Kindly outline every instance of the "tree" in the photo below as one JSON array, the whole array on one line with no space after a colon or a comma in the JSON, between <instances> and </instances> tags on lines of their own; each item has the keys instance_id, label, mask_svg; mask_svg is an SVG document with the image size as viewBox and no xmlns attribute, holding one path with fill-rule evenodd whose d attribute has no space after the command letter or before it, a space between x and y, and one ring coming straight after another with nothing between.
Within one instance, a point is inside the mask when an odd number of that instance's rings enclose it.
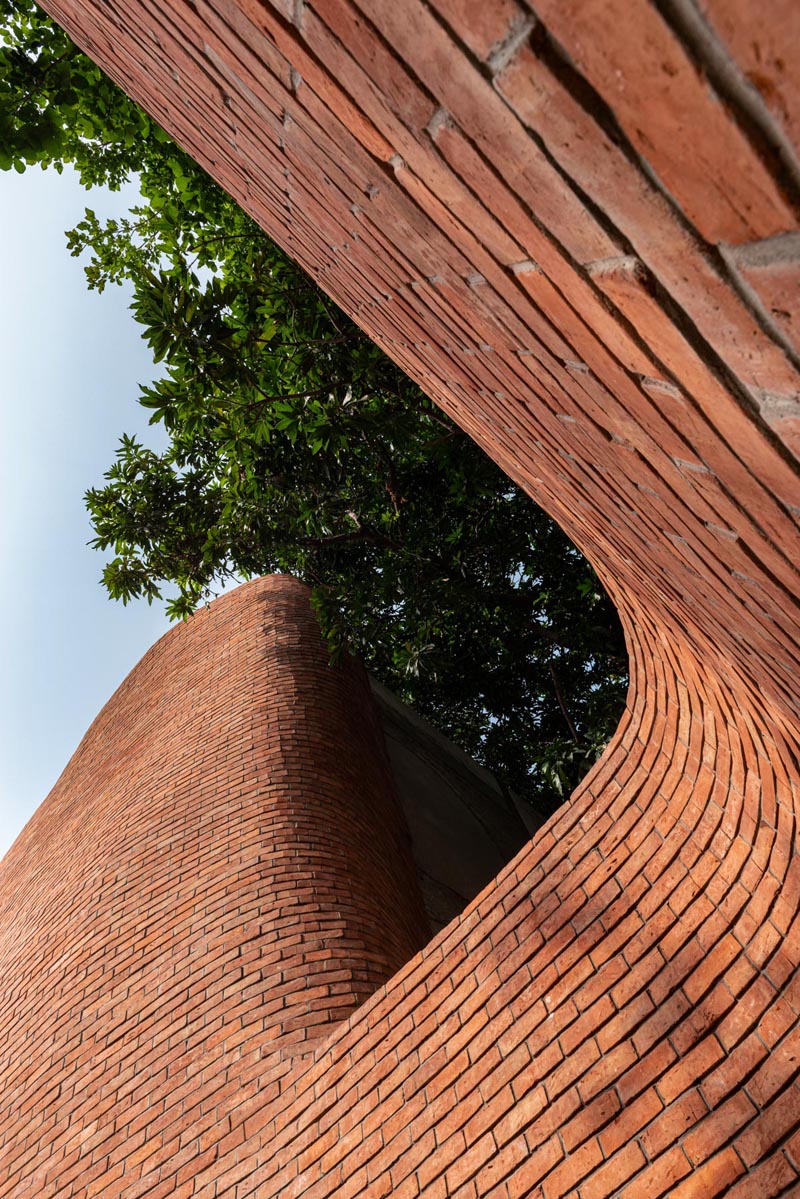
<instances>
[{"instance_id":1,"label":"tree","mask_svg":"<svg viewBox=\"0 0 800 1199\"><path fill-rule=\"evenodd\" d=\"M125 435L103 485L86 492L98 550L113 552L102 574L111 597L159 599L171 585L167 606L173 618L188 615L223 579L286 570L308 581L333 655L351 647L379 679L540 808L547 811L574 785L614 728L626 686L624 645L617 616L590 568L558 528L343 315L221 190L25 0L0 0L6 46L0 129L0 165L75 165L85 183L118 184L135 171L144 201L125 220L101 224L90 210L67 238L72 254L89 256L85 269L90 288L128 280L134 289L133 312L164 374L139 400L169 432L169 447L160 455Z\"/></svg>"},{"instance_id":2,"label":"tree","mask_svg":"<svg viewBox=\"0 0 800 1199\"><path fill-rule=\"evenodd\" d=\"M61 170L65 162L74 163L87 187L96 182L118 187L129 174L137 157L146 158L150 149L169 142L168 136L96 66L44 12L27 0L0 0L0 135L0 168L21 171L37 163Z\"/></svg>"}]
</instances>

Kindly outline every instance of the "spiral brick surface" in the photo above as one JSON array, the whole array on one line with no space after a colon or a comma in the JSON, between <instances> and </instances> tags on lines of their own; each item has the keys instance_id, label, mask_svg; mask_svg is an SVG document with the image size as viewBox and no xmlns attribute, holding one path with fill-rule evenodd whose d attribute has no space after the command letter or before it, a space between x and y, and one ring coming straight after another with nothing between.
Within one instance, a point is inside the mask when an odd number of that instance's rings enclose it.
<instances>
[{"instance_id":1,"label":"spiral brick surface","mask_svg":"<svg viewBox=\"0 0 800 1199\"><path fill-rule=\"evenodd\" d=\"M4 1194L111 1194L118 1178L128 1189L135 1163L153 1165L171 1157L205 1113L226 1098L258 1093L378 987L425 942L425 928L409 853L365 674L352 663L331 668L302 584L275 576L240 588L166 635L142 660L96 720L59 782L0 866L0 974L2 978L0 1100Z\"/></svg>"},{"instance_id":2,"label":"spiral brick surface","mask_svg":"<svg viewBox=\"0 0 800 1199\"><path fill-rule=\"evenodd\" d=\"M539 0L533 8L516 0L125 0L47 0L75 36L562 525L594 563L619 606L628 634L633 673L627 713L605 757L569 802L463 914L306 1057L253 1091L223 1085L184 1119L185 1090L158 1120L156 1149L139 1144L141 1111L170 1070L170 1043L155 1042L142 1071L128 1025L109 1049L142 1085L115 1117L122 1130L131 1106L129 1155L110 1161L87 1116L76 1145L63 1044L80 1044L80 1015L53 1016L53 996L103 972L114 979L114 903L79 950L20 948L11 1037L22 1045L33 1022L51 1020L52 1055L33 1065L25 1091L25 1158L0 1193L259 1199L524 1199L761 1198L800 1194L800 859L797 854L799 638L798 179L800 8L783 0ZM49 894L46 861L69 859L68 844L88 817L76 795L68 820L26 834L25 895ZM92 908L92 887L61 899L83 919ZM159 892L155 871L152 909L170 904L179 927L182 899ZM116 767L136 773L139 753L123 740ZM120 1101L98 1084L92 1101L108 1112ZM142 908L139 953L147 954L147 908ZM38 1191L22 1180L43 1162ZM114 1000L94 1018L114 1020Z\"/></svg>"}]
</instances>

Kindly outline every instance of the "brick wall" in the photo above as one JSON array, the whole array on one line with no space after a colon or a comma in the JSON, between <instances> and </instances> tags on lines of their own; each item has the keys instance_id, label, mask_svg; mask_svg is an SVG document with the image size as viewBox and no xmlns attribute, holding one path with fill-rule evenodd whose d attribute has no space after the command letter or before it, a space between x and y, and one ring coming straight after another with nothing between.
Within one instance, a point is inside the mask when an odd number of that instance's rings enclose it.
<instances>
[{"instance_id":1,"label":"brick wall","mask_svg":"<svg viewBox=\"0 0 800 1199\"><path fill-rule=\"evenodd\" d=\"M633 666L628 710L610 751L575 796L465 912L287 1075L256 1090L207 1091L202 1071L156 1127L162 1158L132 1145L117 1194L265 1197L517 1197L778 1196L799 1190L800 859L796 856L800 407L797 375L799 8L786 0L536 0L429 0L192 0L48 0L48 8L567 530L596 565L623 614ZM68 1138L62 1098L55 1092L27 1117ZM51 1170L47 1194L114 1194Z\"/></svg>"},{"instance_id":2,"label":"brick wall","mask_svg":"<svg viewBox=\"0 0 800 1199\"><path fill-rule=\"evenodd\" d=\"M423 904L432 932L437 932L454 919L543 824L546 817L508 790L503 790L492 775L371 677L371 691L387 751L392 777L411 842L411 851Z\"/></svg>"}]
</instances>

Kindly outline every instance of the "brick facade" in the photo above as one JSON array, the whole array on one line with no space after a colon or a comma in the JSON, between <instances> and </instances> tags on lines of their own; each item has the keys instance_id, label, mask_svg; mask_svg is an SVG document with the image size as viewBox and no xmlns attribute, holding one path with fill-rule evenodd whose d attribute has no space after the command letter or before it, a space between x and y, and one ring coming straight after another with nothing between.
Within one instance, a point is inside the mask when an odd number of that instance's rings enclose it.
<instances>
[{"instance_id":1,"label":"brick facade","mask_svg":"<svg viewBox=\"0 0 800 1199\"><path fill-rule=\"evenodd\" d=\"M248 584L164 636L139 664L95 721L55 788L3 861L0 873L0 958L3 978L0 1119L4 1140L0 1195L132 1194L131 1164L170 1161L187 1129L212 1128L215 1104L266 1093L430 938L367 678L353 661L331 670L303 585L282 576ZM174 1169L187 1173L184 1151Z\"/></svg>"},{"instance_id":2,"label":"brick facade","mask_svg":"<svg viewBox=\"0 0 800 1199\"><path fill-rule=\"evenodd\" d=\"M573 798L464 913L356 1011L301 1054L260 1061L247 1021L264 1030L270 1018L254 1010L212 1071L184 1035L130 1039L131 1006L112 981L127 959L108 950L125 904L93 908L94 887L66 885L70 840L102 805L93 777L136 783L147 759L134 733L117 746L90 739L97 755L60 822L35 821L21 841L30 856L10 899L69 915L70 940L25 956L41 916L24 925L8 995L18 1017L7 1032L24 1068L22 1154L0 1195L153 1197L441 1199L766 1197L800 1193L800 858L797 853L800 420L796 347L798 248L797 73L800 9L786 0L632 0L540 0L533 9L514 0L192 0L48 0L48 8L563 526L595 564L624 617L633 668L628 708L612 747ZM193 896L170 883L168 855L141 907L130 911L131 952L146 958L153 911L163 951ZM111 971L104 1005L59 1021L54 998ZM411 909L379 968L389 971L414 941ZM85 1059L86 1096L75 1124L71 1048ZM212 820L195 844L199 870L217 839ZM353 901L360 930L372 910L357 878ZM334 1016L335 990L322 983L320 1025ZM194 1008L188 988L173 997L189 1027ZM100 1041L121 1088L103 1086ZM36 1034L49 1039L49 1055L32 1053ZM95 866L116 880L113 853ZM106 1144L126 1142L113 1164ZM166 706L145 717L160 728ZM193 1019L217 1020L214 1004ZM159 793L169 809L170 774Z\"/></svg>"}]
</instances>

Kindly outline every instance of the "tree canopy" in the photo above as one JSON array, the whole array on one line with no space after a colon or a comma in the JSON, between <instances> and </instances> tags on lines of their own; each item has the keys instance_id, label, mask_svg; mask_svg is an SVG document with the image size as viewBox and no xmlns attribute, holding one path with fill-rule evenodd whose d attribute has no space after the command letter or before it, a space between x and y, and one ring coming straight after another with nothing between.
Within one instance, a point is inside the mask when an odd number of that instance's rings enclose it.
<instances>
[{"instance_id":1,"label":"tree canopy","mask_svg":"<svg viewBox=\"0 0 800 1199\"><path fill-rule=\"evenodd\" d=\"M173 618L187 615L225 579L285 570L308 581L333 655L350 647L380 680L495 772L499 779L547 812L575 784L614 729L626 687L626 654L617 615L592 570L555 524L364 335L232 201L29 0L0 0L0 167L73 165L86 185L138 178L143 201L123 220L101 223L90 210L67 238L71 253L83 256L88 285L99 290L125 280L133 287L133 313L164 372L139 398L170 436L161 454L125 435L103 482L85 495L98 549L110 554L102 579L112 598L162 600Z\"/></svg>"}]
</instances>

